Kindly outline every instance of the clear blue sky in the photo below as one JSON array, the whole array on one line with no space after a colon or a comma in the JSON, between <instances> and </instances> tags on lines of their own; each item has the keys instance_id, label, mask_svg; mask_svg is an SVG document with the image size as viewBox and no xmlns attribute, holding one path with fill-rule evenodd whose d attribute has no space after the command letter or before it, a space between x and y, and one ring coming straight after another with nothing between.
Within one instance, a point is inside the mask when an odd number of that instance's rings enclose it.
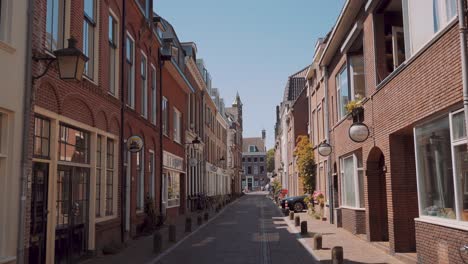
<instances>
[{"instance_id":1,"label":"clear blue sky","mask_svg":"<svg viewBox=\"0 0 468 264\"><path fill-rule=\"evenodd\" d=\"M213 78L213 86L219 89L228 107L232 103L238 90L244 105L244 137L260 136L263 128L267 129L267 144L270 149L274 142L275 106L281 102L287 77L311 63L317 38L324 36L333 26L344 4L345 0L179 0L154 0L154 10L174 26L181 42L192 41L196 43L198 48L198 58L203 58Z\"/></svg>"}]
</instances>

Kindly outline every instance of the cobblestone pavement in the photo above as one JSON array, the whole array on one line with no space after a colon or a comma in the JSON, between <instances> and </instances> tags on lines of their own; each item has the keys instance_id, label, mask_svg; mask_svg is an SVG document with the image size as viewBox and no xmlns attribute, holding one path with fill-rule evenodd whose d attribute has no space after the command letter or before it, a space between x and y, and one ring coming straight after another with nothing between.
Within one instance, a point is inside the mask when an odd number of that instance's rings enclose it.
<instances>
[{"instance_id":1,"label":"cobblestone pavement","mask_svg":"<svg viewBox=\"0 0 468 264\"><path fill-rule=\"evenodd\" d=\"M176 264L180 263L189 264L207 264L211 263L222 264L251 264L317 263L304 247L299 243L295 235L291 232L290 228L284 220L283 216L270 199L266 198L266 193L259 192L246 195L237 202L227 207L225 211L210 223L189 237L178 246L157 258L153 259L150 263L161 264Z\"/></svg>"}]
</instances>

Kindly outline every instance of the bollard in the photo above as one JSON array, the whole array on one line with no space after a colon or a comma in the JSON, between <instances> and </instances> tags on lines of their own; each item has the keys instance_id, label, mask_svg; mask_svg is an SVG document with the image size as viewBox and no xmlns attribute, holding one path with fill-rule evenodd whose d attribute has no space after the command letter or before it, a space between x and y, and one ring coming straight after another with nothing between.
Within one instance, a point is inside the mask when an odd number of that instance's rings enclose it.
<instances>
[{"instance_id":1,"label":"bollard","mask_svg":"<svg viewBox=\"0 0 468 264\"><path fill-rule=\"evenodd\" d=\"M162 248L162 236L159 232L155 232L153 235L153 253L157 253L161 252Z\"/></svg>"},{"instance_id":2,"label":"bollard","mask_svg":"<svg viewBox=\"0 0 468 264\"><path fill-rule=\"evenodd\" d=\"M295 216L295 226L300 226L300 216Z\"/></svg>"},{"instance_id":3,"label":"bollard","mask_svg":"<svg viewBox=\"0 0 468 264\"><path fill-rule=\"evenodd\" d=\"M197 222L198 226L201 226L203 221L202 218L201 214L200 216L199 214L197 217Z\"/></svg>"},{"instance_id":4,"label":"bollard","mask_svg":"<svg viewBox=\"0 0 468 264\"><path fill-rule=\"evenodd\" d=\"M313 238L314 242L314 244L313 249L316 250L321 250L322 248L322 235L320 234L315 234Z\"/></svg>"},{"instance_id":5,"label":"bollard","mask_svg":"<svg viewBox=\"0 0 468 264\"><path fill-rule=\"evenodd\" d=\"M185 232L191 232L192 230L192 219L189 217L187 217L185 223Z\"/></svg>"},{"instance_id":6,"label":"bollard","mask_svg":"<svg viewBox=\"0 0 468 264\"><path fill-rule=\"evenodd\" d=\"M207 221L208 221L209 217L209 213L207 212L205 212L204 216L204 220Z\"/></svg>"},{"instance_id":7,"label":"bollard","mask_svg":"<svg viewBox=\"0 0 468 264\"><path fill-rule=\"evenodd\" d=\"M290 211L289 214L289 220L294 220L294 211Z\"/></svg>"},{"instance_id":8,"label":"bollard","mask_svg":"<svg viewBox=\"0 0 468 264\"><path fill-rule=\"evenodd\" d=\"M335 248L334 246L331 252L332 256L332 264L340 264L344 263L343 248L339 246L336 246Z\"/></svg>"},{"instance_id":9,"label":"bollard","mask_svg":"<svg viewBox=\"0 0 468 264\"><path fill-rule=\"evenodd\" d=\"M302 221L300 227L301 225L301 235L306 235L308 234L307 225L307 221Z\"/></svg>"},{"instance_id":10,"label":"bollard","mask_svg":"<svg viewBox=\"0 0 468 264\"><path fill-rule=\"evenodd\" d=\"M176 242L176 226L172 224L170 225L169 226L169 242Z\"/></svg>"}]
</instances>

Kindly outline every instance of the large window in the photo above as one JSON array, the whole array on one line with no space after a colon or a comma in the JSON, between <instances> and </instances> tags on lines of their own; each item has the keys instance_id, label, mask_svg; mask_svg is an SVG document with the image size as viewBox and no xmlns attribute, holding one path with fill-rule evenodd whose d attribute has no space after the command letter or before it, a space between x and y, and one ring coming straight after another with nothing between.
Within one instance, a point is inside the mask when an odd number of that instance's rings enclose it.
<instances>
[{"instance_id":1,"label":"large window","mask_svg":"<svg viewBox=\"0 0 468 264\"><path fill-rule=\"evenodd\" d=\"M102 165L103 167L102 160L102 154L103 156L102 147L102 136L98 135L97 139L96 152L96 198L95 213L96 217L101 217L101 210L102 178Z\"/></svg>"},{"instance_id":2,"label":"large window","mask_svg":"<svg viewBox=\"0 0 468 264\"><path fill-rule=\"evenodd\" d=\"M341 188L342 200L342 205L347 207L360 208L364 208L364 174L362 162L362 158L360 153L357 153L340 159Z\"/></svg>"},{"instance_id":3,"label":"large window","mask_svg":"<svg viewBox=\"0 0 468 264\"><path fill-rule=\"evenodd\" d=\"M168 172L167 192L168 196L168 207L178 206L180 203L180 174L175 172Z\"/></svg>"},{"instance_id":4,"label":"large window","mask_svg":"<svg viewBox=\"0 0 468 264\"><path fill-rule=\"evenodd\" d=\"M151 71L151 121L155 126L157 122L157 89L157 84L156 69L152 64Z\"/></svg>"},{"instance_id":5,"label":"large window","mask_svg":"<svg viewBox=\"0 0 468 264\"><path fill-rule=\"evenodd\" d=\"M117 84L118 80L117 76L118 68L118 56L117 51L118 43L117 39L118 33L118 27L117 23L115 19L112 15L109 15L109 27L108 29L109 47L109 91L112 95L117 96Z\"/></svg>"},{"instance_id":6,"label":"large window","mask_svg":"<svg viewBox=\"0 0 468 264\"><path fill-rule=\"evenodd\" d=\"M136 196L137 202L136 207L137 211L143 211L144 207L144 176L145 178L144 169L145 168L144 161L144 152L142 149L137 155L137 160L136 164L137 168L137 181L136 185L137 189Z\"/></svg>"},{"instance_id":7,"label":"large window","mask_svg":"<svg viewBox=\"0 0 468 264\"><path fill-rule=\"evenodd\" d=\"M140 71L141 83L141 115L146 118L147 118L147 111L148 109L147 104L148 100L147 91L147 58L143 52L141 55L141 67Z\"/></svg>"},{"instance_id":8,"label":"large window","mask_svg":"<svg viewBox=\"0 0 468 264\"><path fill-rule=\"evenodd\" d=\"M423 46L439 31L447 26L450 21L457 15L457 5L456 0L414 0L408 1L403 1L403 9L407 9L404 19L406 24L405 26L407 31L405 34L409 34L409 38L406 38L405 45L409 46L408 51L413 54L419 50Z\"/></svg>"},{"instance_id":9,"label":"large window","mask_svg":"<svg viewBox=\"0 0 468 264\"><path fill-rule=\"evenodd\" d=\"M420 209L420 215L427 216L450 219L455 219L461 221L468 221L468 158L466 145L468 141L466 136L463 111L459 111L438 119L415 128L415 139L417 163L418 185Z\"/></svg>"},{"instance_id":10,"label":"large window","mask_svg":"<svg viewBox=\"0 0 468 264\"><path fill-rule=\"evenodd\" d=\"M60 128L59 149L59 160L64 161L76 163L80 163L89 164L89 133L79 129L73 128L64 124L60 124Z\"/></svg>"},{"instance_id":11,"label":"large window","mask_svg":"<svg viewBox=\"0 0 468 264\"><path fill-rule=\"evenodd\" d=\"M337 107L338 107L337 111L339 116L339 120L341 120L347 114L345 105L346 106L348 104L349 100L348 78L348 72L346 67L344 67L339 74L338 74L336 78L337 96Z\"/></svg>"},{"instance_id":12,"label":"large window","mask_svg":"<svg viewBox=\"0 0 468 264\"><path fill-rule=\"evenodd\" d=\"M168 125L169 117L168 100L164 97L163 96L162 103L162 126L163 134L167 136L168 136L169 128L168 129L169 123Z\"/></svg>"},{"instance_id":13,"label":"large window","mask_svg":"<svg viewBox=\"0 0 468 264\"><path fill-rule=\"evenodd\" d=\"M150 150L149 155L149 170L150 182L149 180L150 186L149 185L150 193L150 197L154 199L155 197L155 156L154 152Z\"/></svg>"},{"instance_id":14,"label":"large window","mask_svg":"<svg viewBox=\"0 0 468 264\"><path fill-rule=\"evenodd\" d=\"M254 175L258 175L259 174L258 165L254 165Z\"/></svg>"},{"instance_id":15,"label":"large window","mask_svg":"<svg viewBox=\"0 0 468 264\"><path fill-rule=\"evenodd\" d=\"M127 35L126 46L126 53L127 75L127 104L132 108L136 107L135 106L135 68L134 63L135 65L134 48L134 40L129 36L131 35Z\"/></svg>"},{"instance_id":16,"label":"large window","mask_svg":"<svg viewBox=\"0 0 468 264\"><path fill-rule=\"evenodd\" d=\"M114 185L114 176L115 164L114 166L115 158L114 141L110 139L107 139L106 160L106 195L105 212L106 216L107 216L113 215L114 193L113 195Z\"/></svg>"},{"instance_id":17,"label":"large window","mask_svg":"<svg viewBox=\"0 0 468 264\"><path fill-rule=\"evenodd\" d=\"M50 156L50 148L49 150L50 142L50 121L41 117L37 116L35 117L34 138L34 157L39 158L48 159ZM0 133L1 131L1 119L0 121ZM1 148L1 141L0 146Z\"/></svg>"},{"instance_id":18,"label":"large window","mask_svg":"<svg viewBox=\"0 0 468 264\"><path fill-rule=\"evenodd\" d=\"M181 136L182 132L181 123L182 125L181 118L181 113L175 108L174 107L173 122L173 138L175 142L181 143Z\"/></svg>"},{"instance_id":19,"label":"large window","mask_svg":"<svg viewBox=\"0 0 468 264\"><path fill-rule=\"evenodd\" d=\"M64 0L47 0L46 30L46 41L45 45L48 50L52 51L63 48L64 44L64 9L65 7ZM0 14L4 15L3 14L3 7Z\"/></svg>"},{"instance_id":20,"label":"large window","mask_svg":"<svg viewBox=\"0 0 468 264\"><path fill-rule=\"evenodd\" d=\"M96 14L96 4L94 0L84 0L84 10L83 33L83 53L90 59L86 63L85 68L85 72L86 76L92 79L94 78L94 74L95 58L94 54L95 42L95 30L97 25Z\"/></svg>"}]
</instances>

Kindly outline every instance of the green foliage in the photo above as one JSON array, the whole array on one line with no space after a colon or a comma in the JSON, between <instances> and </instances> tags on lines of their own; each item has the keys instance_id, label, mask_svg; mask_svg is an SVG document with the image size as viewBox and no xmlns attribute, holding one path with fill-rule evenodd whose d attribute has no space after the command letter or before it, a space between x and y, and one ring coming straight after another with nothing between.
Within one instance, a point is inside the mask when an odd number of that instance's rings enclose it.
<instances>
[{"instance_id":1,"label":"green foliage","mask_svg":"<svg viewBox=\"0 0 468 264\"><path fill-rule=\"evenodd\" d=\"M272 185L273 193L275 197L279 195L281 191L282 187L282 185L280 181L276 180L272 182Z\"/></svg>"},{"instance_id":2,"label":"green foliage","mask_svg":"<svg viewBox=\"0 0 468 264\"><path fill-rule=\"evenodd\" d=\"M266 166L267 172L273 172L275 168L275 150L273 149L269 149L271 150L268 150L266 158Z\"/></svg>"},{"instance_id":3,"label":"green foliage","mask_svg":"<svg viewBox=\"0 0 468 264\"><path fill-rule=\"evenodd\" d=\"M355 108L362 107L362 100L363 100L362 96L358 95L356 95L355 100L349 101L349 102L345 107L348 113L351 113Z\"/></svg>"},{"instance_id":4,"label":"green foliage","mask_svg":"<svg viewBox=\"0 0 468 264\"><path fill-rule=\"evenodd\" d=\"M314 158L313 148L307 136L302 135L297 137L296 143L296 147L294 151L294 155L297 159L296 158L296 163L298 167L299 177L301 177L304 185L304 189L310 194L315 187L316 177L316 166Z\"/></svg>"}]
</instances>

